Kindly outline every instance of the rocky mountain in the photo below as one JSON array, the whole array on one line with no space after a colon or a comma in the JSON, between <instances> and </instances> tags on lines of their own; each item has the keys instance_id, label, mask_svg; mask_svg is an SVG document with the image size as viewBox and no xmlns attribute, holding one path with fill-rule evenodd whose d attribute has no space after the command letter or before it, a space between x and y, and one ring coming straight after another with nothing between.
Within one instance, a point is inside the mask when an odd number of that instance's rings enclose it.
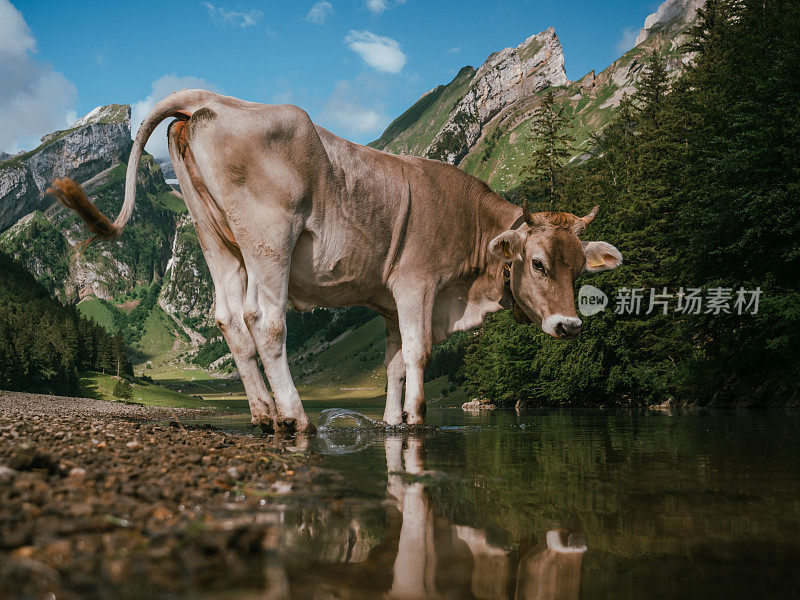
<instances>
[{"instance_id":1,"label":"rocky mountain","mask_svg":"<svg viewBox=\"0 0 800 600\"><path fill-rule=\"evenodd\" d=\"M110 105L95 109L66 130L53 132L43 137L39 147L0 162L0 230L5 229L23 216L37 210L42 210L52 204L52 199L45 196L44 192L54 178L69 176L78 181L85 181L116 164L122 156L126 156L132 146L130 131L130 106Z\"/></svg>"},{"instance_id":2,"label":"rocky mountain","mask_svg":"<svg viewBox=\"0 0 800 600\"><path fill-rule=\"evenodd\" d=\"M659 6L658 10L646 18L644 25L636 39L635 44L639 45L653 35L658 34L668 37L677 38L693 23L698 9L704 6L706 0L668 0Z\"/></svg>"},{"instance_id":3,"label":"rocky mountain","mask_svg":"<svg viewBox=\"0 0 800 600\"><path fill-rule=\"evenodd\" d=\"M53 294L67 302L74 302L88 296L109 299L122 292L147 284L164 273L177 217L170 205L172 191L165 183L159 167L149 155L143 157L139 170L136 211L131 226L118 241L93 243L82 253L75 249L88 235L78 218L44 193L54 177L69 176L82 184L87 194L102 210L115 215L122 203L126 163L131 146L130 123L130 107L121 105L97 107L67 130L54 132L43 137L39 147L0 164L0 210L1 220L0 248L27 266Z\"/></svg>"},{"instance_id":4,"label":"rocky mountain","mask_svg":"<svg viewBox=\"0 0 800 600\"><path fill-rule=\"evenodd\" d=\"M191 217L186 213L179 217L173 239L170 259L167 264L165 283L161 293L161 305L169 314L196 319L208 319L213 312L213 287L210 274L201 250Z\"/></svg>"},{"instance_id":5,"label":"rocky mountain","mask_svg":"<svg viewBox=\"0 0 800 600\"><path fill-rule=\"evenodd\" d=\"M153 310L165 313L150 321L161 326L160 337L184 340L202 340L182 321L187 320L198 327L208 324L213 298L211 282L195 233L181 197L166 182L161 167L146 153L139 165L136 208L132 219L118 241L97 241L79 252L79 244L89 236L78 217L43 192L54 177L68 176L81 183L89 198L110 216L118 213L124 196L124 181L131 144L130 107L123 105L97 107L67 129L43 136L40 147L0 162L0 249L23 264L51 293L66 303L77 304L111 328L122 322L120 315L133 308L154 284L160 285L161 295ZM163 345L169 349L176 344L164 341Z\"/></svg>"},{"instance_id":6,"label":"rocky mountain","mask_svg":"<svg viewBox=\"0 0 800 600\"><path fill-rule=\"evenodd\" d=\"M448 161L485 180L497 191L511 190L518 185L530 154L530 120L533 112L540 104L545 90L553 89L558 100L568 104L574 118L571 132L575 138L574 156L578 158L585 154L590 135L602 129L612 118L623 96L632 94L648 55L656 48L666 57L668 69L676 75L684 68L686 58L680 51L684 33L694 21L698 7L703 6L704 0L667 0L647 19L634 47L598 74L593 71L574 82L566 77L562 47L555 31L551 28L527 39L517 47L494 53L477 69L465 66L450 83L431 90L390 125L378 140L371 143L372 147L399 154L411 154Z\"/></svg>"}]
</instances>

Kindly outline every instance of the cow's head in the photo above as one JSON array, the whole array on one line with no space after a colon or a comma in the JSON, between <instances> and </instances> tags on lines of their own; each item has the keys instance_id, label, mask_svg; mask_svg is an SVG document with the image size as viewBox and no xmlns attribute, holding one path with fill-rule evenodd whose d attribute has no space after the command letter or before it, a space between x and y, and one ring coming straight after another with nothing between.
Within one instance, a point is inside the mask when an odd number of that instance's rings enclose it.
<instances>
[{"instance_id":1,"label":"cow's head","mask_svg":"<svg viewBox=\"0 0 800 600\"><path fill-rule=\"evenodd\" d=\"M515 315L519 322L535 322L549 335L561 339L572 339L580 333L582 325L575 308L573 285L575 279L582 271L595 272L617 268L622 262L622 256L614 246L605 242L583 242L578 237L597 215L598 206L583 218L569 213L551 212L530 214L526 202L523 209L526 222L517 229L505 231L490 242L489 249L492 255L511 266L511 291L516 302Z\"/></svg>"}]
</instances>

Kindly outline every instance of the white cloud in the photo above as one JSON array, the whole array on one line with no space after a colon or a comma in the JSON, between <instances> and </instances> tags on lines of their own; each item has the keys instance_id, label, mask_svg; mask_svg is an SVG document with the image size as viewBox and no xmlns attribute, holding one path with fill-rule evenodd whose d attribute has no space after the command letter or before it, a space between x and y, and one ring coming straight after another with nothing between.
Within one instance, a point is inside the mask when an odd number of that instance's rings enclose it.
<instances>
[{"instance_id":1,"label":"white cloud","mask_svg":"<svg viewBox=\"0 0 800 600\"><path fill-rule=\"evenodd\" d=\"M263 12L255 9L245 10L233 10L222 7L218 7L209 2L203 2L201 6L205 6L213 24L220 26L228 26L245 28L256 25L263 16Z\"/></svg>"},{"instance_id":2,"label":"white cloud","mask_svg":"<svg viewBox=\"0 0 800 600\"><path fill-rule=\"evenodd\" d=\"M15 55L20 56L35 51L36 42L32 36L29 28L22 15L11 3L6 0L0 1L0 54L7 55Z\"/></svg>"},{"instance_id":3,"label":"white cloud","mask_svg":"<svg viewBox=\"0 0 800 600\"><path fill-rule=\"evenodd\" d=\"M634 47L639 30L631 27L627 27L622 30L620 39L617 41L616 48L617 54L622 55Z\"/></svg>"},{"instance_id":4,"label":"white cloud","mask_svg":"<svg viewBox=\"0 0 800 600\"><path fill-rule=\"evenodd\" d=\"M365 4L369 11L374 15L379 15L388 9L388 4L386 0L365 0Z\"/></svg>"},{"instance_id":5,"label":"white cloud","mask_svg":"<svg viewBox=\"0 0 800 600\"><path fill-rule=\"evenodd\" d=\"M460 52L461 51L461 47L459 46L455 47L452 47L447 50L447 54L455 54Z\"/></svg>"},{"instance_id":6,"label":"white cloud","mask_svg":"<svg viewBox=\"0 0 800 600\"><path fill-rule=\"evenodd\" d=\"M75 115L74 106L77 96L77 90L73 84L48 64L34 60L32 55L36 50L36 43L21 13L7 0L0 0L0 151L15 153L23 149L29 149L38 145L40 137L46 133L67 127Z\"/></svg>"},{"instance_id":7,"label":"white cloud","mask_svg":"<svg viewBox=\"0 0 800 600\"><path fill-rule=\"evenodd\" d=\"M407 57L402 51L398 42L390 37L379 36L369 31L360 31L350 30L344 41L350 49L359 54L366 64L378 71L396 74L402 70L407 61Z\"/></svg>"},{"instance_id":8,"label":"white cloud","mask_svg":"<svg viewBox=\"0 0 800 600\"><path fill-rule=\"evenodd\" d=\"M333 7L330 2L323 0L315 3L309 11L306 17L306 20L317 24L323 24L333 12Z\"/></svg>"},{"instance_id":9,"label":"white cloud","mask_svg":"<svg viewBox=\"0 0 800 600\"><path fill-rule=\"evenodd\" d=\"M190 76L180 77L173 73L163 76L152 82L150 95L132 105L131 133L134 138L141 123L155 104L173 92L178 90L199 88L218 92L218 87L204 79ZM166 159L169 155L166 130L170 120L166 120L159 125L150 137L145 147L148 152L158 159Z\"/></svg>"},{"instance_id":10,"label":"white cloud","mask_svg":"<svg viewBox=\"0 0 800 600\"><path fill-rule=\"evenodd\" d=\"M356 86L352 82L345 80L337 82L333 92L322 112L322 120L330 123L330 128L341 133L342 135L360 137L369 134L378 134L384 127L388 120L386 116L382 114L380 104L375 102L370 105L365 103L365 91L369 97L369 90L365 90L364 83L356 79Z\"/></svg>"},{"instance_id":11,"label":"white cloud","mask_svg":"<svg viewBox=\"0 0 800 600\"><path fill-rule=\"evenodd\" d=\"M390 0L364 0L364 3L367 9L371 12L373 16L380 16L384 12L390 8ZM406 0L394 0L393 5L398 6L405 4Z\"/></svg>"}]
</instances>

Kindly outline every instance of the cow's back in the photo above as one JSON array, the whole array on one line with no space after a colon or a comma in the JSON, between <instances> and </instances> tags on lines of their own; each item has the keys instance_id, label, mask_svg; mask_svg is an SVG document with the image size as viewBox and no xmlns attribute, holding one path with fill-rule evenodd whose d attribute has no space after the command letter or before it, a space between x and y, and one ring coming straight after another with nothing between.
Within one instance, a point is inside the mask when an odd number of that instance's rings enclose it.
<instances>
[{"instance_id":1,"label":"cow's back","mask_svg":"<svg viewBox=\"0 0 800 600\"><path fill-rule=\"evenodd\" d=\"M357 221L368 225L370 234L380 241L376 248L383 252L391 266L383 271L384 283L389 283L386 276L402 274L409 278L437 277L446 281L474 268L483 255L481 232L485 225L495 230L498 218L501 223L514 221L516 209L491 191L485 183L449 164L417 157L393 155L346 141L318 127L319 132L334 171L345 182L346 192L340 201L353 213L359 215Z\"/></svg>"}]
</instances>

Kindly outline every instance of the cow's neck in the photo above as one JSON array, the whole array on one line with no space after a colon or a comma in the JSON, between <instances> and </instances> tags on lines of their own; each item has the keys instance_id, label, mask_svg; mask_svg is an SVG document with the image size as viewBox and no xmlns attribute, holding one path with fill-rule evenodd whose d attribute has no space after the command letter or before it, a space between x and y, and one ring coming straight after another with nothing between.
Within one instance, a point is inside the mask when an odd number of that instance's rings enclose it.
<instances>
[{"instance_id":1,"label":"cow's neck","mask_svg":"<svg viewBox=\"0 0 800 600\"><path fill-rule=\"evenodd\" d=\"M470 272L464 276L465 294L468 303L464 311L457 320L451 322L452 331L468 330L481 324L487 315L512 306L513 299L504 283L503 270L504 265L489 253L489 242L505 231L519 226L522 213L520 208L496 196L485 201L480 212L480 222L477 229L474 253L470 262Z\"/></svg>"}]
</instances>

